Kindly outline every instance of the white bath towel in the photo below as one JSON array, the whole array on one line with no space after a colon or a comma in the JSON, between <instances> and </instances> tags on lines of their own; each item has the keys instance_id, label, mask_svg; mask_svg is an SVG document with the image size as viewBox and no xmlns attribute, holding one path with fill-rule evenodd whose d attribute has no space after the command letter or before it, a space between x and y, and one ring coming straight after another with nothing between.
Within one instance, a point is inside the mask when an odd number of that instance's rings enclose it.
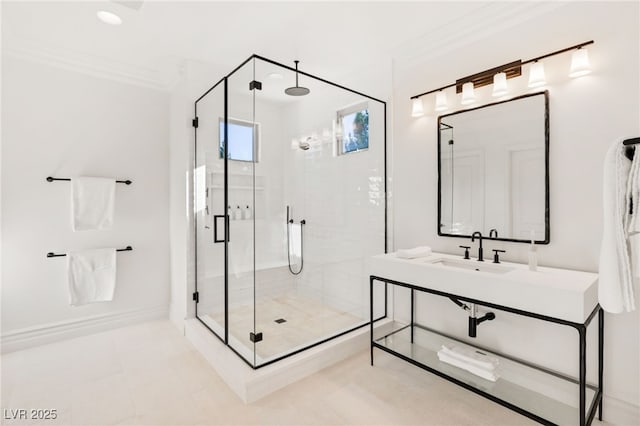
<instances>
[{"instance_id":1,"label":"white bath towel","mask_svg":"<svg viewBox=\"0 0 640 426\"><path fill-rule=\"evenodd\" d=\"M640 150L636 147L636 152L633 158L631 169L627 183L627 200L632 201L633 207L633 211L627 207L627 223L628 243L632 273L632 277L636 278L640 278Z\"/></svg>"},{"instance_id":2,"label":"white bath towel","mask_svg":"<svg viewBox=\"0 0 640 426\"><path fill-rule=\"evenodd\" d=\"M116 248L106 248L104 249L96 249L72 252L68 253L68 271L69 299L70 305L74 306L97 302L110 301L113 299L116 281Z\"/></svg>"},{"instance_id":3,"label":"white bath towel","mask_svg":"<svg viewBox=\"0 0 640 426\"><path fill-rule=\"evenodd\" d=\"M114 179L99 178L91 177L77 177L72 179L72 226L74 231L91 230L102 230L110 228L113 224L113 220L115 199L115 187L116 183Z\"/></svg>"},{"instance_id":4,"label":"white bath towel","mask_svg":"<svg viewBox=\"0 0 640 426\"><path fill-rule=\"evenodd\" d=\"M487 380L494 382L498 381L499 375L496 371L492 371L486 370L475 365L470 364L462 361L457 358L452 357L441 351L438 351L437 356L440 361L457 367L465 370L475 375Z\"/></svg>"},{"instance_id":5,"label":"white bath towel","mask_svg":"<svg viewBox=\"0 0 640 426\"><path fill-rule=\"evenodd\" d=\"M399 258L407 259L411 259L425 257L432 255L432 249L427 246L420 246L415 248L407 249L401 249L397 250L396 255Z\"/></svg>"},{"instance_id":6,"label":"white bath towel","mask_svg":"<svg viewBox=\"0 0 640 426\"><path fill-rule=\"evenodd\" d=\"M625 227L629 234L633 233L640 232L640 214L638 214L640 198L640 155L634 155L628 175L626 187L626 200L629 201L633 200L633 210L628 206L626 210L625 221Z\"/></svg>"},{"instance_id":7,"label":"white bath towel","mask_svg":"<svg viewBox=\"0 0 640 426\"><path fill-rule=\"evenodd\" d=\"M465 347L454 345L442 345L440 352L457 359L462 362L470 364L488 371L494 371L499 365L499 359L495 357L486 354L480 351Z\"/></svg>"},{"instance_id":8,"label":"white bath towel","mask_svg":"<svg viewBox=\"0 0 640 426\"><path fill-rule=\"evenodd\" d=\"M635 310L635 305L626 230L625 225L628 206L627 197L627 184L631 163L624 155L622 141L616 141L609 149L605 157L603 183L603 234L600 254L598 295L600 304L605 311L615 313Z\"/></svg>"}]
</instances>

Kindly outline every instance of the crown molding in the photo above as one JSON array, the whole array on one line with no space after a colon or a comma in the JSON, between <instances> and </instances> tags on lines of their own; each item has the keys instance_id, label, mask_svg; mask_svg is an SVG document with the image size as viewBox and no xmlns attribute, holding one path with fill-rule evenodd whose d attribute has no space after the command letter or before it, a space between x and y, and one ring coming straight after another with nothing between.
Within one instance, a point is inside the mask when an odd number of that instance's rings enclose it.
<instances>
[{"instance_id":1,"label":"crown molding","mask_svg":"<svg viewBox=\"0 0 640 426\"><path fill-rule=\"evenodd\" d=\"M178 78L178 68L169 63L164 69L140 66L84 52L77 51L40 41L28 40L23 38L4 36L2 42L3 54L47 65L97 77L157 90L170 91Z\"/></svg>"},{"instance_id":2,"label":"crown molding","mask_svg":"<svg viewBox=\"0 0 640 426\"><path fill-rule=\"evenodd\" d=\"M428 63L439 57L447 55L456 50L497 33L504 33L507 29L515 27L542 15L550 13L564 6L561 2L493 2L491 3L480 3L466 14L434 27L422 36L395 49L392 53L394 61L394 68L396 72L403 72Z\"/></svg>"}]
</instances>

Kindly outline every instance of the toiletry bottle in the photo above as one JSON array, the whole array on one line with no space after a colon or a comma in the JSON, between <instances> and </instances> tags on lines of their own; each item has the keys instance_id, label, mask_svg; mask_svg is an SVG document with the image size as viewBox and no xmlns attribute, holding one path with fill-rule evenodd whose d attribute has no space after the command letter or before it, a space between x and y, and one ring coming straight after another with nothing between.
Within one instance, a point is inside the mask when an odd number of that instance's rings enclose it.
<instances>
[{"instance_id":1,"label":"toiletry bottle","mask_svg":"<svg viewBox=\"0 0 640 426\"><path fill-rule=\"evenodd\" d=\"M235 219L237 220L242 220L243 218L242 211L238 204L235 212Z\"/></svg>"},{"instance_id":2,"label":"toiletry bottle","mask_svg":"<svg viewBox=\"0 0 640 426\"><path fill-rule=\"evenodd\" d=\"M531 232L531 242L530 249L528 255L528 262L529 270L532 271L537 271L537 247L536 247L534 242L535 236L533 229Z\"/></svg>"},{"instance_id":3,"label":"toiletry bottle","mask_svg":"<svg viewBox=\"0 0 640 426\"><path fill-rule=\"evenodd\" d=\"M244 211L244 218L247 219L247 220L252 218L252 211L248 204Z\"/></svg>"},{"instance_id":4,"label":"toiletry bottle","mask_svg":"<svg viewBox=\"0 0 640 426\"><path fill-rule=\"evenodd\" d=\"M231 208L229 204L227 211L228 220L233 220L234 218L234 216Z\"/></svg>"}]
</instances>

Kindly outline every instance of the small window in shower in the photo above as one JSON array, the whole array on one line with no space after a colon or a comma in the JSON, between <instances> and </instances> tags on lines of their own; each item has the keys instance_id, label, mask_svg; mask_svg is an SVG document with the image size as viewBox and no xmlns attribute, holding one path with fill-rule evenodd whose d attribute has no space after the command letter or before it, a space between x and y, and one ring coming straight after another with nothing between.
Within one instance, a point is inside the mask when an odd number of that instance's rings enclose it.
<instances>
[{"instance_id":1,"label":"small window in shower","mask_svg":"<svg viewBox=\"0 0 640 426\"><path fill-rule=\"evenodd\" d=\"M338 129L338 148L339 154L345 154L365 150L369 148L369 116L368 105L365 103L362 103L340 110L337 115Z\"/></svg>"},{"instance_id":2,"label":"small window in shower","mask_svg":"<svg viewBox=\"0 0 640 426\"><path fill-rule=\"evenodd\" d=\"M258 162L258 154L260 129L259 124L237 119L228 119L228 138L229 136L227 158L231 160L251 162ZM224 158L224 135L225 127L223 118L219 118L219 158Z\"/></svg>"}]
</instances>

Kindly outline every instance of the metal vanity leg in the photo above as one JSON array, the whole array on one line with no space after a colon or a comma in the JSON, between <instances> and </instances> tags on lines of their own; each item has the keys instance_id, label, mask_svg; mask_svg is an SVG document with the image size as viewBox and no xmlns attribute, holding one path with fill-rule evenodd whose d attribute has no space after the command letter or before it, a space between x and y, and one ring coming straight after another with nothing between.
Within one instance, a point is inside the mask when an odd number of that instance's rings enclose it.
<instances>
[{"instance_id":1,"label":"metal vanity leg","mask_svg":"<svg viewBox=\"0 0 640 426\"><path fill-rule=\"evenodd\" d=\"M414 290L412 287L411 292L411 308L410 329L411 334L410 338L410 342L413 343L414 341L414 301L415 299Z\"/></svg>"},{"instance_id":2,"label":"metal vanity leg","mask_svg":"<svg viewBox=\"0 0 640 426\"><path fill-rule=\"evenodd\" d=\"M373 354L374 348L373 344L374 338L373 328L374 322L373 315L374 307L373 288L374 278L370 275L370 362L373 367Z\"/></svg>"},{"instance_id":3,"label":"metal vanity leg","mask_svg":"<svg viewBox=\"0 0 640 426\"><path fill-rule=\"evenodd\" d=\"M580 421L579 422L580 426L584 426L586 423L586 411L585 413L586 405L586 326L582 325L577 327L579 334L579 417Z\"/></svg>"},{"instance_id":4,"label":"metal vanity leg","mask_svg":"<svg viewBox=\"0 0 640 426\"><path fill-rule=\"evenodd\" d=\"M600 421L602 421L603 407L603 399L604 395L603 390L603 364L604 330L604 312L601 307L598 316L599 323L598 328L598 388L599 388L601 397L600 398L598 410L598 417Z\"/></svg>"}]
</instances>

